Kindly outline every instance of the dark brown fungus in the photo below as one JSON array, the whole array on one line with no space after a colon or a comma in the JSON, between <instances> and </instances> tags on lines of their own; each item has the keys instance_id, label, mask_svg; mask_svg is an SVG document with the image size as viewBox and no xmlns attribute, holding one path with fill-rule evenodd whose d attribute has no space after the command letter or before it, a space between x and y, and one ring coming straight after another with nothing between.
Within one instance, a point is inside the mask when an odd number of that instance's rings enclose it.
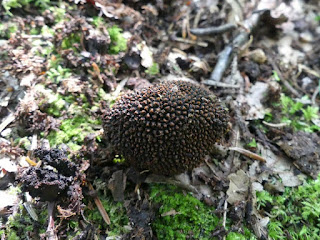
<instances>
[{"instance_id":1,"label":"dark brown fungus","mask_svg":"<svg viewBox=\"0 0 320 240\"><path fill-rule=\"evenodd\" d=\"M198 166L203 160L208 151L214 144L220 141L228 130L229 115L227 109L223 107L217 98L209 91L197 85L188 82L180 81L170 82L161 83L147 88L125 94L113 105L111 109L107 110L103 118L103 126L107 140L117 153L123 155L127 162L138 170L149 170L154 173L166 175L172 175L180 173Z\"/></svg>"}]
</instances>

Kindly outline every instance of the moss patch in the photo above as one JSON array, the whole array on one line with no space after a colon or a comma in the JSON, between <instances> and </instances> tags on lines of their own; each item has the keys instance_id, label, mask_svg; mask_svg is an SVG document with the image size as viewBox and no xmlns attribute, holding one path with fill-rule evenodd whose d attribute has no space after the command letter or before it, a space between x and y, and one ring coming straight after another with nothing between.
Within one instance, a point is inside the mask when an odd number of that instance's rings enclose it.
<instances>
[{"instance_id":1,"label":"moss patch","mask_svg":"<svg viewBox=\"0 0 320 240\"><path fill-rule=\"evenodd\" d=\"M209 236L219 224L219 218L212 212L215 210L205 205L197 199L192 196L189 193L185 195L173 186L153 185L150 198L153 201L161 204L157 218L153 224L153 228L158 239L184 239L188 238L195 239L213 239ZM160 216L174 210L176 214L168 216Z\"/></svg>"},{"instance_id":2,"label":"moss patch","mask_svg":"<svg viewBox=\"0 0 320 240\"><path fill-rule=\"evenodd\" d=\"M60 131L52 131L48 136L49 141L50 145L54 147L63 143L67 144L71 149L75 151L80 149L85 137L89 134L95 132L93 125L99 125L100 121L92 119L87 116L76 116L69 119L63 120L60 126Z\"/></svg>"},{"instance_id":3,"label":"moss patch","mask_svg":"<svg viewBox=\"0 0 320 240\"><path fill-rule=\"evenodd\" d=\"M111 224L107 225L104 221L99 211L94 204L95 203L90 204L86 204L86 206L84 214L88 220L92 223L101 231L106 231L100 233L109 236L119 236L129 231L126 228L129 222L123 203L117 202L119 203L114 202L111 197L107 196L99 196L102 203L111 220Z\"/></svg>"},{"instance_id":4,"label":"moss patch","mask_svg":"<svg viewBox=\"0 0 320 240\"><path fill-rule=\"evenodd\" d=\"M170 185L155 184L151 186L150 199L155 203L161 204L155 220L152 226L155 235L160 239L168 240L171 239L199 239L203 240L212 239L219 239L213 237L212 234L222 223L222 219L215 215L215 208L206 205L194 197L190 193L186 193L174 186ZM249 229L244 228L244 234L233 232L228 233L226 237L227 240L248 240L246 239L254 240L256 239L253 233L251 233ZM230 222L227 218L227 223ZM229 226L226 227L228 231Z\"/></svg>"},{"instance_id":5,"label":"moss patch","mask_svg":"<svg viewBox=\"0 0 320 240\"><path fill-rule=\"evenodd\" d=\"M29 239L33 237L31 236L37 236L42 233L45 233L46 230L46 226L48 218L47 211L45 206L42 208L34 208L38 216L38 221L33 220L28 213L22 204L20 204L19 209L17 214L13 216L10 216L7 223L6 224L6 228L4 232L6 239L14 240L25 239Z\"/></svg>"},{"instance_id":6,"label":"moss patch","mask_svg":"<svg viewBox=\"0 0 320 240\"><path fill-rule=\"evenodd\" d=\"M266 210L270 209L270 222L268 226L269 236L273 239L291 239L295 240L302 239L319 239L320 231L320 219L319 221L320 213L320 205L319 201L320 197L320 177L316 181L310 180L303 185L296 188L286 188L284 193L280 195L273 195L265 191L259 192L257 194L257 199L258 207Z\"/></svg>"},{"instance_id":7,"label":"moss patch","mask_svg":"<svg viewBox=\"0 0 320 240\"><path fill-rule=\"evenodd\" d=\"M119 52L126 51L127 47L127 40L123 37L122 33L122 29L117 26L114 26L107 29L109 33L111 41L110 49L109 50L110 54L118 54Z\"/></svg>"}]
</instances>

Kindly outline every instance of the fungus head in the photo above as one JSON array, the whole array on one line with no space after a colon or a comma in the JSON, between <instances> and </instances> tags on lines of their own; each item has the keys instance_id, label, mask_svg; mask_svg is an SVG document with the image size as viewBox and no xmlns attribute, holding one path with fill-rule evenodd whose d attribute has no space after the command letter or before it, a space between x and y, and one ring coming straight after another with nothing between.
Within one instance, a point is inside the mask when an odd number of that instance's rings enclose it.
<instances>
[{"instance_id":1,"label":"fungus head","mask_svg":"<svg viewBox=\"0 0 320 240\"><path fill-rule=\"evenodd\" d=\"M172 175L180 173L198 166L203 160L209 149L216 143L220 141L228 130L228 125L229 117L228 112L211 92L197 85L187 82L181 81L165 82L137 91L126 93L111 107L113 108L107 110L103 118L103 126L107 140L118 154L123 155L127 162L138 170L149 170L153 173L167 175Z\"/></svg>"}]
</instances>

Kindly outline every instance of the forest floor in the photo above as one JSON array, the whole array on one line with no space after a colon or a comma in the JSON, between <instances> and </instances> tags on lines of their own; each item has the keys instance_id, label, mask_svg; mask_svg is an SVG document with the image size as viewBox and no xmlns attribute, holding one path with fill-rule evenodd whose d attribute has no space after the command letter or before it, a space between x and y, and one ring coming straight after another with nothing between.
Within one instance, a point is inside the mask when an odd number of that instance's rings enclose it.
<instances>
[{"instance_id":1,"label":"forest floor","mask_svg":"<svg viewBox=\"0 0 320 240\"><path fill-rule=\"evenodd\" d=\"M320 93L320 4L318 0L251 1L245 0L167 1L85 0L63 1L37 0L2 0L0 6L0 239L229 239L320 239L320 116L319 111ZM123 93L170 80L184 80L200 84L214 93L229 110L231 130L215 154L208 156L202 165L191 171L172 177L168 177L137 171L126 163L125 159L108 149L102 126L102 115Z\"/></svg>"}]
</instances>

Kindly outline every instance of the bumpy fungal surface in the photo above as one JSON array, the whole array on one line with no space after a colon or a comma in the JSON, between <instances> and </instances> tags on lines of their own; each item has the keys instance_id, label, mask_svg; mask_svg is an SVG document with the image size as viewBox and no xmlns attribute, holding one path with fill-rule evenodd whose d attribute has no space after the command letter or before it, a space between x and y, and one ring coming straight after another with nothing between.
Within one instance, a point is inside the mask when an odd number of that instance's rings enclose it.
<instances>
[{"instance_id":1,"label":"bumpy fungal surface","mask_svg":"<svg viewBox=\"0 0 320 240\"><path fill-rule=\"evenodd\" d=\"M165 175L173 175L192 169L200 164L214 143L218 143L228 130L228 124L229 118L228 111L221 105L219 101L212 93L205 89L192 83L180 81L166 82L137 91L128 93L124 95L105 113L103 126L107 140L113 147L117 153L123 155L126 161L138 170L149 170L154 173Z\"/></svg>"}]
</instances>

